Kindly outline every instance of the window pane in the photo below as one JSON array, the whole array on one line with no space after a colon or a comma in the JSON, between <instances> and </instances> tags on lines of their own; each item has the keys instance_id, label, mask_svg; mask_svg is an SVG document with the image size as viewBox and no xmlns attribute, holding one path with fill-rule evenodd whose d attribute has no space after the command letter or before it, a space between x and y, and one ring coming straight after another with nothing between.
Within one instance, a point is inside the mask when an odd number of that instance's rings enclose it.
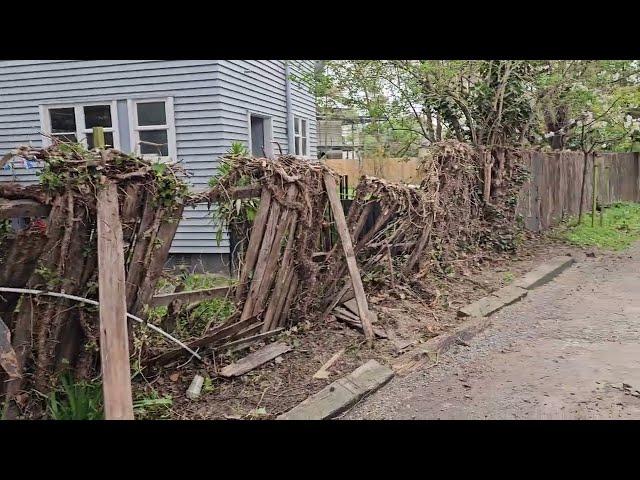
<instances>
[{"instance_id":1,"label":"window pane","mask_svg":"<svg viewBox=\"0 0 640 480\"><path fill-rule=\"evenodd\" d=\"M251 145L252 155L256 157L262 157L266 156L265 149L266 151L265 142L265 130L264 119L260 117L251 116L250 120L251 124Z\"/></svg>"},{"instance_id":2,"label":"window pane","mask_svg":"<svg viewBox=\"0 0 640 480\"><path fill-rule=\"evenodd\" d=\"M297 137L295 140L295 155L301 155L301 141L300 137Z\"/></svg>"},{"instance_id":3,"label":"window pane","mask_svg":"<svg viewBox=\"0 0 640 480\"><path fill-rule=\"evenodd\" d=\"M149 103L137 103L138 124L139 126L158 125L166 125L165 102L151 102Z\"/></svg>"},{"instance_id":4,"label":"window pane","mask_svg":"<svg viewBox=\"0 0 640 480\"><path fill-rule=\"evenodd\" d=\"M305 120L301 120L302 126L302 136L305 137L307 136L307 132L306 134L307 128L307 121Z\"/></svg>"},{"instance_id":5,"label":"window pane","mask_svg":"<svg viewBox=\"0 0 640 480\"><path fill-rule=\"evenodd\" d=\"M307 155L307 139L308 138L304 137L302 139L302 154L300 155Z\"/></svg>"},{"instance_id":6,"label":"window pane","mask_svg":"<svg viewBox=\"0 0 640 480\"><path fill-rule=\"evenodd\" d=\"M61 134L57 135L52 135L53 137L65 142L68 142L77 143L77 138L75 134Z\"/></svg>"},{"instance_id":7,"label":"window pane","mask_svg":"<svg viewBox=\"0 0 640 480\"><path fill-rule=\"evenodd\" d=\"M300 131L300 119L298 118L294 118L294 131L296 135L299 135Z\"/></svg>"},{"instance_id":8,"label":"window pane","mask_svg":"<svg viewBox=\"0 0 640 480\"><path fill-rule=\"evenodd\" d=\"M60 108L58 109L50 109L49 111L52 133L65 132L76 132L76 126L74 108Z\"/></svg>"},{"instance_id":9,"label":"window pane","mask_svg":"<svg viewBox=\"0 0 640 480\"><path fill-rule=\"evenodd\" d=\"M109 105L98 105L94 106L84 106L85 124L85 128L101 127L112 128L111 109Z\"/></svg>"},{"instance_id":10,"label":"window pane","mask_svg":"<svg viewBox=\"0 0 640 480\"><path fill-rule=\"evenodd\" d=\"M115 146L113 144L113 132L104 132L104 136L105 142L107 148ZM86 134L87 138L87 142L88 146L89 149L93 149L95 146L93 138L93 133L88 133Z\"/></svg>"},{"instance_id":11,"label":"window pane","mask_svg":"<svg viewBox=\"0 0 640 480\"><path fill-rule=\"evenodd\" d=\"M145 143L140 143L140 150L142 154L168 156L168 141L167 130L151 130L147 131L140 131L140 141ZM159 145L151 145L148 143L157 144Z\"/></svg>"}]
</instances>

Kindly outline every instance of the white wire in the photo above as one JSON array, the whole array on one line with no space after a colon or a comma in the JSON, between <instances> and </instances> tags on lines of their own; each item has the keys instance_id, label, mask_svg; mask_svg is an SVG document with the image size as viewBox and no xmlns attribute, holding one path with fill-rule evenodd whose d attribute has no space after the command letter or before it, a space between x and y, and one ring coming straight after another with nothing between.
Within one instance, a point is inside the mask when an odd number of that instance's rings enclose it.
<instances>
[{"instance_id":1,"label":"white wire","mask_svg":"<svg viewBox=\"0 0 640 480\"><path fill-rule=\"evenodd\" d=\"M31 289L4 287L0 287L0 292L40 295L43 295L68 299L97 306L99 306L99 302L89 299L68 294ZM201 356L191 349L181 341L154 325L146 322L142 319L127 312L126 316L139 323L146 324L151 329L159 333L168 339L174 342L200 360L202 360Z\"/></svg>"}]
</instances>

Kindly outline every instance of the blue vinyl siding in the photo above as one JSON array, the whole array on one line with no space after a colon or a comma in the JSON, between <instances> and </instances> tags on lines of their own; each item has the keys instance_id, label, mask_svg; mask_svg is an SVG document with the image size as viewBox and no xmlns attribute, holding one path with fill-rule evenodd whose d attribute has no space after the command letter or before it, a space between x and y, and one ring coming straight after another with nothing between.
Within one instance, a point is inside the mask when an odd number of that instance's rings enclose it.
<instances>
[{"instance_id":1,"label":"blue vinyl siding","mask_svg":"<svg viewBox=\"0 0 640 480\"><path fill-rule=\"evenodd\" d=\"M224 154L234 141L247 142L249 137L248 112L271 116L273 137L287 154L287 139L284 62L279 60L95 60L89 61L55 60L0 61L0 155L21 144L41 145L41 123L39 105L117 100L121 148L130 149L126 99L173 97L177 155L190 174L189 181L196 190L206 188L210 178L217 170L219 156ZM172 246L171 253L228 253L229 247L226 232L220 245L215 242L216 229L206 208L200 206L185 212ZM311 155L316 156L315 122L315 100L307 90L294 85L292 89L292 107L295 114L310 119ZM18 167L11 171L0 171L0 181L16 181L28 183L38 181L34 171ZM313 61L295 61L295 68L313 68Z\"/></svg>"}]
</instances>

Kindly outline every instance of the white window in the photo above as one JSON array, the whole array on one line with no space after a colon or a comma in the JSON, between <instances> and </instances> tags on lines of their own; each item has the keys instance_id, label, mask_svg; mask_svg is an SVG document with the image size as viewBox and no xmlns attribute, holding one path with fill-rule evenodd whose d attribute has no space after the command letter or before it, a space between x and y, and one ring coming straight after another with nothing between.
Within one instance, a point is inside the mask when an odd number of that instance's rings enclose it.
<instances>
[{"instance_id":1,"label":"white window","mask_svg":"<svg viewBox=\"0 0 640 480\"><path fill-rule=\"evenodd\" d=\"M309 156L309 137L308 120L298 117L294 117L294 132L295 154L297 156Z\"/></svg>"},{"instance_id":2,"label":"white window","mask_svg":"<svg viewBox=\"0 0 640 480\"><path fill-rule=\"evenodd\" d=\"M151 99L129 100L128 105L132 147L137 154L162 161L177 160L173 106L173 98L164 99Z\"/></svg>"},{"instance_id":3,"label":"white window","mask_svg":"<svg viewBox=\"0 0 640 480\"><path fill-rule=\"evenodd\" d=\"M63 140L82 143L89 148L94 148L94 143L92 131L93 127L103 127L105 134L105 145L120 149L119 135L117 127L118 123L116 101L111 102L91 103L64 105L47 105L41 107L41 118L43 130L46 134ZM45 136L45 145L51 144L51 138Z\"/></svg>"}]
</instances>

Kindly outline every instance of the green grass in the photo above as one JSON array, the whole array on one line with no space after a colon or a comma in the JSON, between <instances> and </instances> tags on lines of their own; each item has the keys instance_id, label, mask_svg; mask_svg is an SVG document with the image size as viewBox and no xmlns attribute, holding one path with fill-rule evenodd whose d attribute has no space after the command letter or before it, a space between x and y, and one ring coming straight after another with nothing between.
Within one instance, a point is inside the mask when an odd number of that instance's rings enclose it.
<instances>
[{"instance_id":1,"label":"green grass","mask_svg":"<svg viewBox=\"0 0 640 480\"><path fill-rule=\"evenodd\" d=\"M193 336L200 336L211 327L223 322L234 312L235 306L232 300L225 298L216 298L203 301L193 308L185 310L176 321L175 333L186 338ZM225 286L232 284L232 280L224 276L213 274L192 274L185 272L172 278L165 278L159 287L160 291L168 292L180 285L184 291L197 290ZM167 314L167 306L148 308L146 314L149 322L160 325Z\"/></svg>"},{"instance_id":2,"label":"green grass","mask_svg":"<svg viewBox=\"0 0 640 480\"><path fill-rule=\"evenodd\" d=\"M49 395L47 408L49 417L54 420L99 420L104 419L103 406L102 387L101 383L95 382L75 382L71 374L67 373L61 376L61 385Z\"/></svg>"},{"instance_id":3,"label":"green grass","mask_svg":"<svg viewBox=\"0 0 640 480\"><path fill-rule=\"evenodd\" d=\"M599 212L597 212L593 228L591 224L591 212L584 215L582 224L578 225L575 219L559 232L559 237L575 245L587 247L592 246L608 250L621 250L631 245L635 240L640 239L640 204L632 203L616 203L604 209L604 226L600 226Z\"/></svg>"},{"instance_id":4,"label":"green grass","mask_svg":"<svg viewBox=\"0 0 640 480\"><path fill-rule=\"evenodd\" d=\"M173 404L173 399L170 395L160 396L158 392L151 387L147 393L139 393L133 403L134 414L135 420L141 420L164 419L169 417L171 408Z\"/></svg>"},{"instance_id":5,"label":"green grass","mask_svg":"<svg viewBox=\"0 0 640 480\"><path fill-rule=\"evenodd\" d=\"M184 290L194 290L218 287L229 285L231 282L229 278L214 274L194 274L181 275L181 280L184 285Z\"/></svg>"}]
</instances>

